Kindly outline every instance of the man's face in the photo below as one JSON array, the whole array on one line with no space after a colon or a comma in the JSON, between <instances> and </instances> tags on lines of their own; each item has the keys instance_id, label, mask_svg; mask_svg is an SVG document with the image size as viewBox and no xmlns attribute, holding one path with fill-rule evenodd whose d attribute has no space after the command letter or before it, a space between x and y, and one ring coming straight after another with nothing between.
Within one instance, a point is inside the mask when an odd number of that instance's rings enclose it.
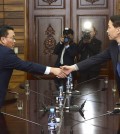
<instances>
[{"instance_id":1,"label":"man's face","mask_svg":"<svg viewBox=\"0 0 120 134\"><path fill-rule=\"evenodd\" d=\"M1 40L4 45L4 46L8 47L12 49L14 48L16 40L15 42L15 34L13 30L8 30L8 34L7 37L1 37Z\"/></svg>"},{"instance_id":2,"label":"man's face","mask_svg":"<svg viewBox=\"0 0 120 134\"><path fill-rule=\"evenodd\" d=\"M107 31L109 39L112 40L117 40L120 34L120 27L114 27L112 22L113 21L109 20L108 27Z\"/></svg>"},{"instance_id":3,"label":"man's face","mask_svg":"<svg viewBox=\"0 0 120 134\"><path fill-rule=\"evenodd\" d=\"M92 39L94 37L96 33L94 29L92 27L90 33Z\"/></svg>"},{"instance_id":4,"label":"man's face","mask_svg":"<svg viewBox=\"0 0 120 134\"><path fill-rule=\"evenodd\" d=\"M71 39L72 41L73 39L73 35L71 34L65 34L64 37L67 37Z\"/></svg>"}]
</instances>

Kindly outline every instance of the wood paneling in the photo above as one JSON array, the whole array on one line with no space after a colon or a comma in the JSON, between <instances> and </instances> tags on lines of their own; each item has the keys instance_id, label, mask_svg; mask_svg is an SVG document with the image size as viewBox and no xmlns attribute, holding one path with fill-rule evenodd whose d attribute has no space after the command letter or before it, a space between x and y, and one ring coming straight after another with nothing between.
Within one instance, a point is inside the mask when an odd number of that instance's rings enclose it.
<instances>
[{"instance_id":1,"label":"wood paneling","mask_svg":"<svg viewBox=\"0 0 120 134\"><path fill-rule=\"evenodd\" d=\"M4 4L19 5L24 5L25 1L26 0L4 0Z\"/></svg>"},{"instance_id":2,"label":"wood paneling","mask_svg":"<svg viewBox=\"0 0 120 134\"><path fill-rule=\"evenodd\" d=\"M4 11L24 11L24 6L22 5L5 5L4 7ZM17 14L16 13L16 15L17 15Z\"/></svg>"},{"instance_id":3,"label":"wood paneling","mask_svg":"<svg viewBox=\"0 0 120 134\"><path fill-rule=\"evenodd\" d=\"M24 19L14 19L16 20L12 19L5 19L5 24L14 25L22 25L23 27L24 23Z\"/></svg>"},{"instance_id":4,"label":"wood paneling","mask_svg":"<svg viewBox=\"0 0 120 134\"><path fill-rule=\"evenodd\" d=\"M0 5L0 11L3 11L3 5Z\"/></svg>"},{"instance_id":5,"label":"wood paneling","mask_svg":"<svg viewBox=\"0 0 120 134\"><path fill-rule=\"evenodd\" d=\"M35 52L36 50L37 60L38 62L43 64L46 65L54 66L55 61L56 57L57 56L53 55L53 51L56 44L56 42L60 41L59 40L60 35L61 37L63 27L64 25L65 19L64 21L64 16L38 16L38 17L36 16L35 20L36 24L36 28L35 35L37 35L37 36L35 40L36 44ZM51 39L51 44L49 47L49 42ZM49 34L46 33L48 32ZM43 28L44 26L44 30Z\"/></svg>"},{"instance_id":6,"label":"wood paneling","mask_svg":"<svg viewBox=\"0 0 120 134\"><path fill-rule=\"evenodd\" d=\"M91 9L90 7L92 6L92 10L94 8L101 8L99 9L103 8L106 8L108 5L108 1L106 0L99 0L95 1L91 0L92 1L88 0L90 1L81 0L77 0L77 4L78 2L77 6L80 10L82 8L87 9Z\"/></svg>"},{"instance_id":7,"label":"wood paneling","mask_svg":"<svg viewBox=\"0 0 120 134\"><path fill-rule=\"evenodd\" d=\"M115 9L116 9L115 13L118 14L120 14L120 0L117 0L116 4L115 5Z\"/></svg>"},{"instance_id":8,"label":"wood paneling","mask_svg":"<svg viewBox=\"0 0 120 134\"><path fill-rule=\"evenodd\" d=\"M17 19L18 17L18 19L22 18L20 19L24 18L24 12L5 12L4 16L5 14L5 18Z\"/></svg>"},{"instance_id":9,"label":"wood paneling","mask_svg":"<svg viewBox=\"0 0 120 134\"><path fill-rule=\"evenodd\" d=\"M61 0L51 1L52 0L45 1L39 0L35 0L35 8L38 9L42 9L43 7L43 9L47 8L51 9L55 8L56 9L60 8L60 9L65 7L65 0Z\"/></svg>"},{"instance_id":10,"label":"wood paneling","mask_svg":"<svg viewBox=\"0 0 120 134\"><path fill-rule=\"evenodd\" d=\"M0 4L3 4L3 0L0 0Z\"/></svg>"},{"instance_id":11,"label":"wood paneling","mask_svg":"<svg viewBox=\"0 0 120 134\"><path fill-rule=\"evenodd\" d=\"M0 12L0 19L2 19L4 15L3 12Z\"/></svg>"}]
</instances>

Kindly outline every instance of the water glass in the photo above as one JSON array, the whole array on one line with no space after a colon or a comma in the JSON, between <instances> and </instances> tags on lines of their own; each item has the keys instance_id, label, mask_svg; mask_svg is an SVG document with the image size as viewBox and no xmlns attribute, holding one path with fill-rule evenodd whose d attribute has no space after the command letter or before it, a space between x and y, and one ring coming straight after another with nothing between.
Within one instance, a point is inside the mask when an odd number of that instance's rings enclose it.
<instances>
[{"instance_id":1,"label":"water glass","mask_svg":"<svg viewBox=\"0 0 120 134\"><path fill-rule=\"evenodd\" d=\"M18 110L23 110L23 100L18 100L17 102L17 106Z\"/></svg>"}]
</instances>

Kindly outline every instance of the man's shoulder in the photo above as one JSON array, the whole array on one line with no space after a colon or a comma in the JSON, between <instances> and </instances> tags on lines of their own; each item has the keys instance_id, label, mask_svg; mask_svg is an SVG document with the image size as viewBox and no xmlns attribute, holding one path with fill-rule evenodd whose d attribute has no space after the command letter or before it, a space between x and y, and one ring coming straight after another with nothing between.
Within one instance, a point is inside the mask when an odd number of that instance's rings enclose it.
<instances>
[{"instance_id":1,"label":"man's shoulder","mask_svg":"<svg viewBox=\"0 0 120 134\"><path fill-rule=\"evenodd\" d=\"M101 42L101 40L95 37L96 38L93 38L94 41Z\"/></svg>"},{"instance_id":2,"label":"man's shoulder","mask_svg":"<svg viewBox=\"0 0 120 134\"><path fill-rule=\"evenodd\" d=\"M15 52L13 50L5 46L0 45L0 46L1 55L5 55Z\"/></svg>"}]
</instances>

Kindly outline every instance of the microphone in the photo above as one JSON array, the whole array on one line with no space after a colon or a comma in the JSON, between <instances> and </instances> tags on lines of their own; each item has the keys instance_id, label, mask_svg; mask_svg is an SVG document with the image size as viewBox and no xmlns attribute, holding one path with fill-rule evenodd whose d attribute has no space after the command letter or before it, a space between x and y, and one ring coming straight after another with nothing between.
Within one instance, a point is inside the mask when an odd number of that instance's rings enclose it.
<instances>
[{"instance_id":1,"label":"microphone","mask_svg":"<svg viewBox=\"0 0 120 134\"><path fill-rule=\"evenodd\" d=\"M71 111L75 111L79 112L81 116L85 119L84 115L83 111L84 113L83 109L86 102L86 99L81 105L80 107L76 105L71 106L67 107L65 107L65 109Z\"/></svg>"},{"instance_id":2,"label":"microphone","mask_svg":"<svg viewBox=\"0 0 120 134\"><path fill-rule=\"evenodd\" d=\"M81 106L79 110L80 115L85 119L83 111L84 106L86 102L86 99Z\"/></svg>"},{"instance_id":3,"label":"microphone","mask_svg":"<svg viewBox=\"0 0 120 134\"><path fill-rule=\"evenodd\" d=\"M71 126L70 133L71 134L73 134L73 127L77 126L78 124L83 123L87 121L101 117L112 114L114 112L112 111L110 112L109 110L107 113L103 114L100 115L92 118L87 119L83 121L81 121L73 119L74 120L77 122L79 122Z\"/></svg>"},{"instance_id":4,"label":"microphone","mask_svg":"<svg viewBox=\"0 0 120 134\"><path fill-rule=\"evenodd\" d=\"M112 110L112 114L120 114L120 107L115 107L113 111Z\"/></svg>"}]
</instances>

